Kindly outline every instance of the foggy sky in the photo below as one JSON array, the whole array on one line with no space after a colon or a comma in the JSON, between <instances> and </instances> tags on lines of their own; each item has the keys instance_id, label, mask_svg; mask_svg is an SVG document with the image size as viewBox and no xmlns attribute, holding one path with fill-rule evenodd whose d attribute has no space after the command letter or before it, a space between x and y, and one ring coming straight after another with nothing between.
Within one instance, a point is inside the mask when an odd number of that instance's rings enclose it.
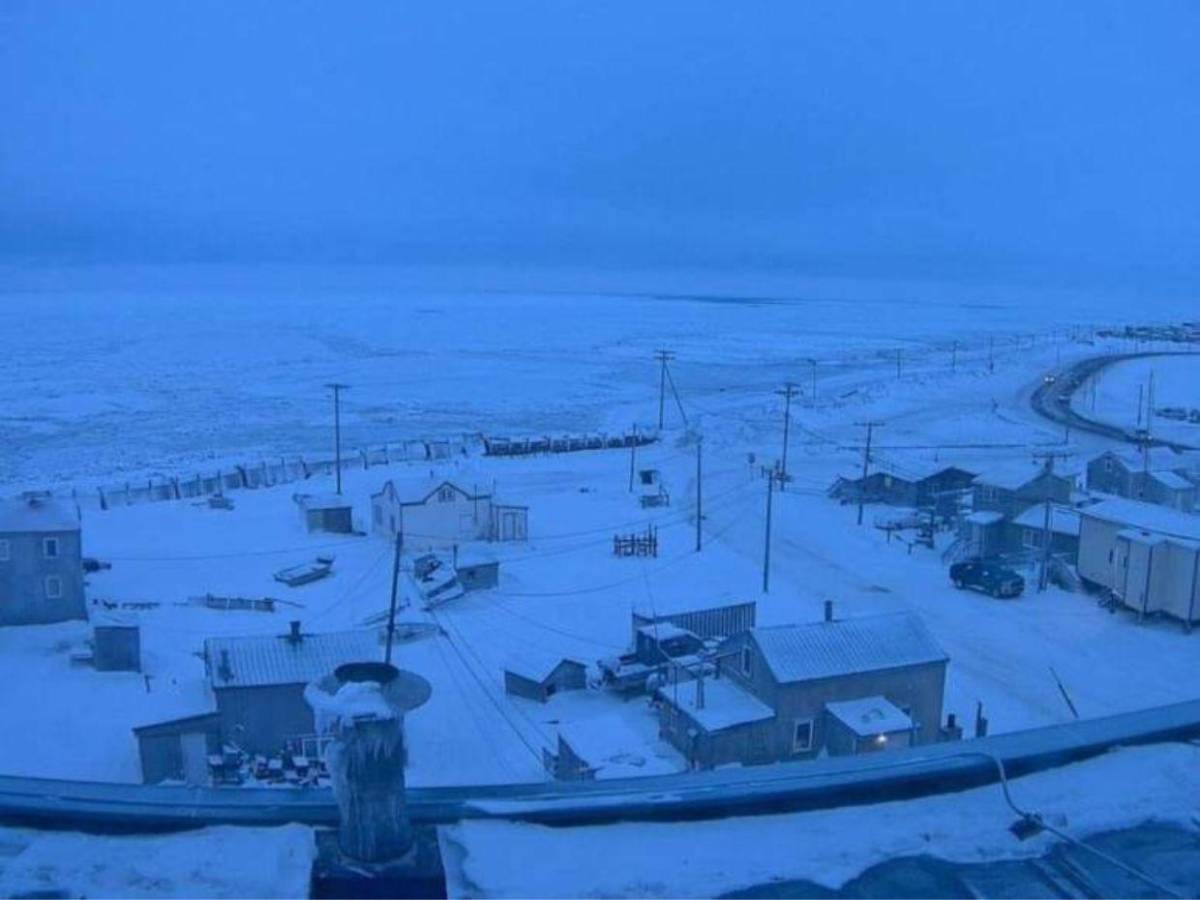
<instances>
[{"instance_id":1,"label":"foggy sky","mask_svg":"<svg viewBox=\"0 0 1200 900\"><path fill-rule=\"evenodd\" d=\"M1200 5L1190 2L873 3L638 0L264 2L5 0L0 13L0 259L136 262L215 261L444 262L468 259L580 264L778 266L846 271L983 273L1019 271L1200 279Z\"/></svg>"}]
</instances>

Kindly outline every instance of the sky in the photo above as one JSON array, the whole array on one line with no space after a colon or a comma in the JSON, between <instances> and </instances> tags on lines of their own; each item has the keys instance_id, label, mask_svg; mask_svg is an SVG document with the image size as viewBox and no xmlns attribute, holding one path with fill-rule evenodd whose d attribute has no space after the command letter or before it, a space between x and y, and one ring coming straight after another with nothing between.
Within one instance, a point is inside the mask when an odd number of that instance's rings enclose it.
<instances>
[{"instance_id":1,"label":"sky","mask_svg":"<svg viewBox=\"0 0 1200 900\"><path fill-rule=\"evenodd\" d=\"M715 265L856 273L1050 276L1200 281L1200 5L1193 2L879 2L648 0L261 2L254 0L4 0L0 13L0 261L159 263L455 263L461 261L612 266Z\"/></svg>"}]
</instances>

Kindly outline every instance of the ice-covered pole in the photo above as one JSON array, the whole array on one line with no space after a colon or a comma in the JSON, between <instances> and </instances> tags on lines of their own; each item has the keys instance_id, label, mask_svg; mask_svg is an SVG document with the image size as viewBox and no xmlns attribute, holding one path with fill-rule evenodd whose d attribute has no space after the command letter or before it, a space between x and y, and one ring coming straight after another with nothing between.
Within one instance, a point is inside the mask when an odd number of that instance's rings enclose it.
<instances>
[{"instance_id":1,"label":"ice-covered pole","mask_svg":"<svg viewBox=\"0 0 1200 900\"><path fill-rule=\"evenodd\" d=\"M305 696L316 715L318 731L333 737L325 756L340 814L338 845L343 854L357 860L375 863L398 859L412 847L413 833L406 812L405 781L406 748L403 713L423 704L431 694L429 684L421 677L381 662L349 663L306 688Z\"/></svg>"}]
</instances>

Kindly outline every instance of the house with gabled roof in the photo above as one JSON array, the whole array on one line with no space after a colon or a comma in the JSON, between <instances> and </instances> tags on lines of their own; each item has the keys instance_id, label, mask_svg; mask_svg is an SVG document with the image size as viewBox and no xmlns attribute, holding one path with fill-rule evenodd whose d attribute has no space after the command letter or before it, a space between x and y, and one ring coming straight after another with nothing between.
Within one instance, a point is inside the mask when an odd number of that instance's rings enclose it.
<instances>
[{"instance_id":1,"label":"house with gabled roof","mask_svg":"<svg viewBox=\"0 0 1200 900\"><path fill-rule=\"evenodd\" d=\"M77 506L42 493L31 492L16 498L0 500L0 625L44 624L86 617L82 556L80 515Z\"/></svg>"},{"instance_id":2,"label":"house with gabled roof","mask_svg":"<svg viewBox=\"0 0 1200 900\"><path fill-rule=\"evenodd\" d=\"M1087 485L1090 490L1164 506L1188 512L1194 512L1200 504L1200 454L1193 452L1181 453L1166 447L1147 447L1140 448L1126 447L1110 449L1089 461L1087 468Z\"/></svg>"},{"instance_id":3,"label":"house with gabled roof","mask_svg":"<svg viewBox=\"0 0 1200 900\"><path fill-rule=\"evenodd\" d=\"M716 675L663 685L656 690L662 734L697 767L706 768L737 762L748 764L812 758L822 753L859 752L891 745L928 743L939 739L948 656L917 615L905 612L840 620L749 629L724 641L716 653ZM855 709L843 705L868 700L884 714L854 720ZM844 733L849 726L856 736L852 741ZM871 720L877 720L878 730L873 733Z\"/></svg>"},{"instance_id":4,"label":"house with gabled roof","mask_svg":"<svg viewBox=\"0 0 1200 900\"><path fill-rule=\"evenodd\" d=\"M528 507L498 502L492 494L466 489L449 480L432 479L417 483L407 483L390 480L371 499L373 532L392 538L401 533L405 549L432 549L476 541L522 541L528 538Z\"/></svg>"}]
</instances>

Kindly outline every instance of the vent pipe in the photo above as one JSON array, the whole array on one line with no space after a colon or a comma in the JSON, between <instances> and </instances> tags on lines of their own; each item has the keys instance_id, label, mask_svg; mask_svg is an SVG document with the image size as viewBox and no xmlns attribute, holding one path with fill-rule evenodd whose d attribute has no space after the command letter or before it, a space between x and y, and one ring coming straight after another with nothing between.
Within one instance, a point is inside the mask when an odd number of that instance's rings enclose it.
<instances>
[{"instance_id":1,"label":"vent pipe","mask_svg":"<svg viewBox=\"0 0 1200 900\"><path fill-rule=\"evenodd\" d=\"M832 600L824 600L824 622L834 622L834 605Z\"/></svg>"},{"instance_id":2,"label":"vent pipe","mask_svg":"<svg viewBox=\"0 0 1200 900\"><path fill-rule=\"evenodd\" d=\"M303 638L301 631L301 620L292 620L290 623L290 629L288 637L289 642L293 644L297 644L301 642Z\"/></svg>"}]
</instances>

